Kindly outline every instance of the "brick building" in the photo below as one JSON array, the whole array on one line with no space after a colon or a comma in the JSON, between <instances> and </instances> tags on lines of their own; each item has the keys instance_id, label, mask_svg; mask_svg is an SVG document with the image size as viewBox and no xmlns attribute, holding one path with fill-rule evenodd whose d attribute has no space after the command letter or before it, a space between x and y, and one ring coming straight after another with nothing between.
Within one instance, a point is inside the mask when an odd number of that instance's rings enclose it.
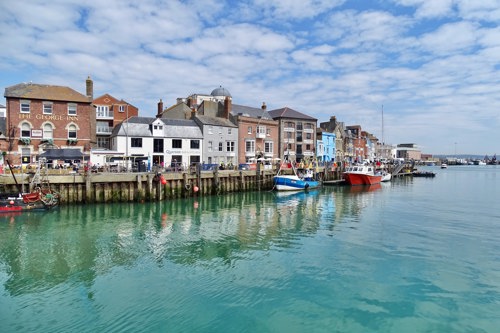
<instances>
[{"instance_id":1,"label":"brick building","mask_svg":"<svg viewBox=\"0 0 500 333\"><path fill-rule=\"evenodd\" d=\"M96 130L97 148L101 148L110 149L110 136L114 127L129 118L138 116L138 108L128 103L123 100L119 100L108 94L104 95L94 99L93 103L95 107L96 117Z\"/></svg>"},{"instance_id":2,"label":"brick building","mask_svg":"<svg viewBox=\"0 0 500 333\"><path fill-rule=\"evenodd\" d=\"M86 96L68 87L28 83L23 83L7 87L4 94L7 106L6 135L7 141L6 158L13 164L24 164L35 163L38 155L51 148L71 148L87 152L96 141L96 133L95 129L96 119L96 114L92 105L93 83L90 77L86 81Z\"/></svg>"}]
</instances>

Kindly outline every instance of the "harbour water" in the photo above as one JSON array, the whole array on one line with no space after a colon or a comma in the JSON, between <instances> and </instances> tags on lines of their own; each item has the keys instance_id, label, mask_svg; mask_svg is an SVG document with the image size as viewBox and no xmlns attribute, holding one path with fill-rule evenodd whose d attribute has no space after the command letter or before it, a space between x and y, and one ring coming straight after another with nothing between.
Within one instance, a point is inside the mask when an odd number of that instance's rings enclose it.
<instances>
[{"instance_id":1,"label":"harbour water","mask_svg":"<svg viewBox=\"0 0 500 333\"><path fill-rule=\"evenodd\" d=\"M403 177L373 188L333 186L305 193L256 192L153 203L80 206L64 206L50 212L0 216L0 332L373 332L498 332L500 318L500 166L457 166L442 170L437 167L420 168L437 172L436 178Z\"/></svg>"}]
</instances>

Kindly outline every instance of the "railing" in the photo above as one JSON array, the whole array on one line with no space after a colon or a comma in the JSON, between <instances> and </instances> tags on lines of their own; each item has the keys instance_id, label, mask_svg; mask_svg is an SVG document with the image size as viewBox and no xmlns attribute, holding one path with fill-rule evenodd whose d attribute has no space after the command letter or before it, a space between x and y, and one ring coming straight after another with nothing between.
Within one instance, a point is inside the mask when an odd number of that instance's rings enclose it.
<instances>
[{"instance_id":1,"label":"railing","mask_svg":"<svg viewBox=\"0 0 500 333\"><path fill-rule=\"evenodd\" d=\"M112 130L112 128L108 126L97 126L96 129L96 133L99 134L111 134Z\"/></svg>"},{"instance_id":2,"label":"railing","mask_svg":"<svg viewBox=\"0 0 500 333\"><path fill-rule=\"evenodd\" d=\"M96 111L96 118L99 119L106 119L110 118L112 119L114 118L114 114L113 111Z\"/></svg>"}]
</instances>

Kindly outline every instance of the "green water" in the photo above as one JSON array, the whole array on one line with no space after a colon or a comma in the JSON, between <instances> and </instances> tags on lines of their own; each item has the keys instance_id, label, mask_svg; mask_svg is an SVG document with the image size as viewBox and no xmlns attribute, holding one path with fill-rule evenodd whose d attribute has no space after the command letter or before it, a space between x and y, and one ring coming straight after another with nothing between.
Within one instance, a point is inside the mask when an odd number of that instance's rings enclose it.
<instances>
[{"instance_id":1,"label":"green water","mask_svg":"<svg viewBox=\"0 0 500 333\"><path fill-rule=\"evenodd\" d=\"M372 188L325 187L308 193L282 194L259 192L146 204L123 204L61 207L54 211L0 217L0 332L498 332L500 320L500 167L466 166L444 169L430 168L439 174L433 179L406 177Z\"/></svg>"}]
</instances>

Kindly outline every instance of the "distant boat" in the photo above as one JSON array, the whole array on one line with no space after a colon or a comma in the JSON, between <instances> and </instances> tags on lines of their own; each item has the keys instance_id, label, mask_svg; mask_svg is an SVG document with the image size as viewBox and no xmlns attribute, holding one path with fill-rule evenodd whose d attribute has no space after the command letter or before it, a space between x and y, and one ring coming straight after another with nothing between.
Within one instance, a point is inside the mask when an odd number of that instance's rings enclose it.
<instances>
[{"instance_id":1,"label":"distant boat","mask_svg":"<svg viewBox=\"0 0 500 333\"><path fill-rule=\"evenodd\" d=\"M382 180L382 174L375 174L373 166L369 165L356 165L347 168L343 175L344 178L349 185L368 185L379 184Z\"/></svg>"},{"instance_id":2,"label":"distant boat","mask_svg":"<svg viewBox=\"0 0 500 333\"><path fill-rule=\"evenodd\" d=\"M473 161L474 165L486 165L486 162L482 160L475 160Z\"/></svg>"},{"instance_id":3,"label":"distant boat","mask_svg":"<svg viewBox=\"0 0 500 333\"><path fill-rule=\"evenodd\" d=\"M436 174L435 172L427 171L413 171L412 174L415 177L425 177L432 178L436 176Z\"/></svg>"},{"instance_id":4,"label":"distant boat","mask_svg":"<svg viewBox=\"0 0 500 333\"><path fill-rule=\"evenodd\" d=\"M442 163L441 165L441 169L445 169L449 166L445 163Z\"/></svg>"}]
</instances>

